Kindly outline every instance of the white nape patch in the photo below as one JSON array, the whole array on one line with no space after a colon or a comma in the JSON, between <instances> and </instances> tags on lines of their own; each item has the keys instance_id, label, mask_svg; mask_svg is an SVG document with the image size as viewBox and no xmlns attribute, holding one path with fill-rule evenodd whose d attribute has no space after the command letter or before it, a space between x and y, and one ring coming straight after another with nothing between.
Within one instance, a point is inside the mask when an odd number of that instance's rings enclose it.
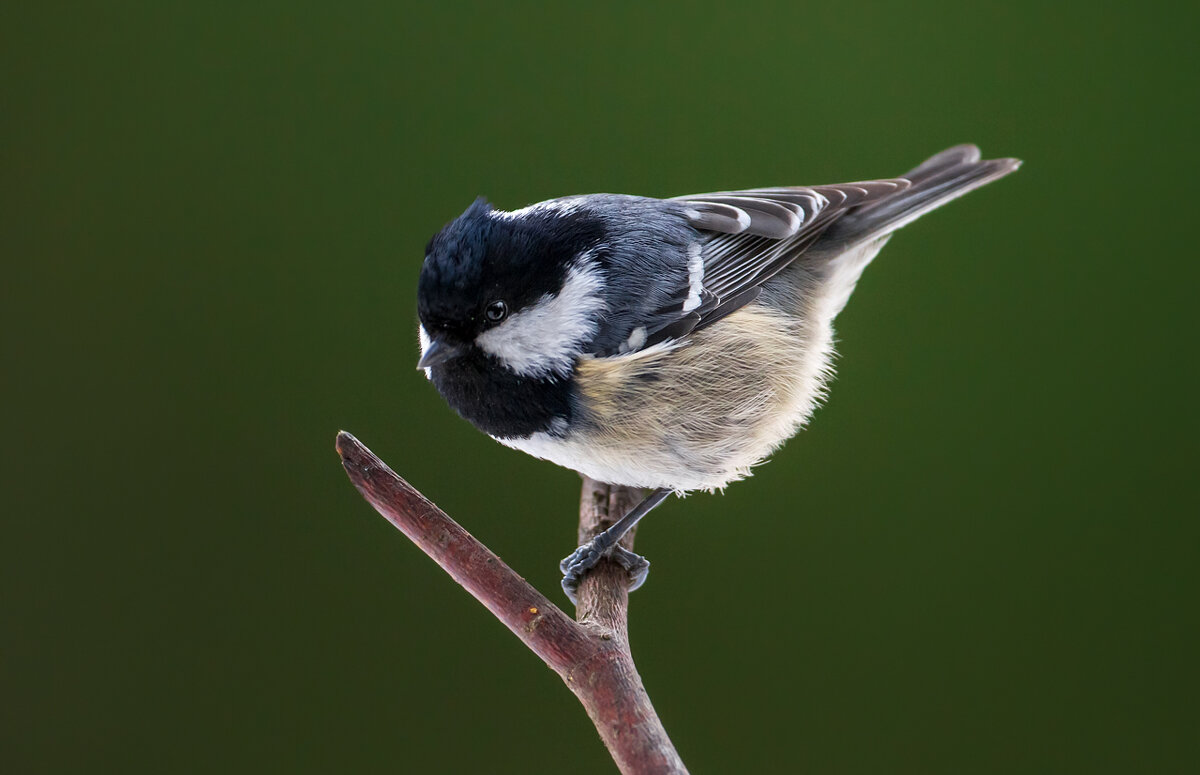
<instances>
[{"instance_id":1,"label":"white nape patch","mask_svg":"<svg viewBox=\"0 0 1200 775\"><path fill-rule=\"evenodd\" d=\"M529 377L564 376L570 373L583 342L595 334L598 327L598 316L605 306L601 293L603 285L599 272L589 260L589 253L581 255L581 263L569 271L563 286L557 295L548 295L476 337L476 344L486 352L494 356L517 375Z\"/></svg>"},{"instance_id":2,"label":"white nape patch","mask_svg":"<svg viewBox=\"0 0 1200 775\"><path fill-rule=\"evenodd\" d=\"M585 198L581 196L574 196L539 202L511 212L497 209L491 210L488 215L497 219L506 220L518 219L534 213L543 212L551 212L566 215L579 210Z\"/></svg>"},{"instance_id":3,"label":"white nape patch","mask_svg":"<svg viewBox=\"0 0 1200 775\"><path fill-rule=\"evenodd\" d=\"M418 333L419 342L422 356L423 356L431 343L431 339L423 325L424 324L419 324ZM424 368L423 370L428 380L431 379L431 368Z\"/></svg>"},{"instance_id":4,"label":"white nape patch","mask_svg":"<svg viewBox=\"0 0 1200 775\"><path fill-rule=\"evenodd\" d=\"M647 339L647 332L645 327L641 326L634 329L626 341L620 345L618 349L619 353L626 353L638 350L644 345Z\"/></svg>"},{"instance_id":5,"label":"white nape patch","mask_svg":"<svg viewBox=\"0 0 1200 775\"><path fill-rule=\"evenodd\" d=\"M700 305L703 286L704 268L700 244L692 242L688 248L688 271L689 293L682 306L683 312L689 312Z\"/></svg>"}]
</instances>

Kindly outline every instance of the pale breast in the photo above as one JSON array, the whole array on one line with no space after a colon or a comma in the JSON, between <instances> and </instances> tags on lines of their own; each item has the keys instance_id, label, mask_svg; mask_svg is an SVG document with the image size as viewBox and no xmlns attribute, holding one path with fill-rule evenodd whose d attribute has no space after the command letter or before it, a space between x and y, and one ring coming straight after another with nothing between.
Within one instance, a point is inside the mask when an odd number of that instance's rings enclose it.
<instances>
[{"instance_id":1,"label":"pale breast","mask_svg":"<svg viewBox=\"0 0 1200 775\"><path fill-rule=\"evenodd\" d=\"M581 361L577 369L575 415L568 434L537 434L525 439L506 439L503 443L604 481L642 487L668 487L678 490L715 489L742 477L796 431L815 407L823 386L829 359L829 336L810 329L801 318L754 303L713 326L694 333L686 344L662 344L636 353Z\"/></svg>"}]
</instances>

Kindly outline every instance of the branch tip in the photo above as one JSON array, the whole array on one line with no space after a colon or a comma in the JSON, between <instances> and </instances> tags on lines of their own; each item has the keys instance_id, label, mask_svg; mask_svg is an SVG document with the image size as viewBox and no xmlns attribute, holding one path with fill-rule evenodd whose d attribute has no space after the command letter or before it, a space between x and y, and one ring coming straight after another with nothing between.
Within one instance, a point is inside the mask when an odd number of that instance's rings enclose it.
<instances>
[{"instance_id":1,"label":"branch tip","mask_svg":"<svg viewBox=\"0 0 1200 775\"><path fill-rule=\"evenodd\" d=\"M600 563L580 586L580 623L572 619L395 472L349 432L339 430L335 444L348 478L365 499L483 605L566 682L582 703L622 774L687 775L685 768L650 703L630 654L626 635L628 598L626 572L610 560ZM580 538L596 534L604 518L624 513L638 501L638 491L585 480L580 515Z\"/></svg>"},{"instance_id":2,"label":"branch tip","mask_svg":"<svg viewBox=\"0 0 1200 775\"><path fill-rule=\"evenodd\" d=\"M335 444L335 448L344 461L350 453L354 451L362 450L363 446L354 435L344 430L340 430L337 434Z\"/></svg>"}]
</instances>

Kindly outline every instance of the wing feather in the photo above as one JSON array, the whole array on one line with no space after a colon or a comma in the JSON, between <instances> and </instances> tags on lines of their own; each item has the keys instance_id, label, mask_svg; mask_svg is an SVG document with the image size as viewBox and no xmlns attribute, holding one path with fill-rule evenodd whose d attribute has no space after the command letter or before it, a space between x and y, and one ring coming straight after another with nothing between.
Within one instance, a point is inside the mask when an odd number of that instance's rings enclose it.
<instances>
[{"instance_id":1,"label":"wing feather","mask_svg":"<svg viewBox=\"0 0 1200 775\"><path fill-rule=\"evenodd\" d=\"M744 292L765 282L796 260L834 221L848 210L892 194L909 186L905 178L855 183L806 187L776 187L685 196L677 198L704 214L716 207L732 208L745 215L736 219L739 229L722 228L708 217L692 218L692 226L707 234L702 253L704 263L703 286L717 301L701 309L701 319L696 327L707 325L753 299Z\"/></svg>"},{"instance_id":2,"label":"wing feather","mask_svg":"<svg viewBox=\"0 0 1200 775\"><path fill-rule=\"evenodd\" d=\"M702 269L697 290L697 275L689 270L688 281L651 317L645 346L684 335L714 322L756 299L763 284L793 263L828 232L823 244L848 245L886 235L932 208L1014 170L1020 163L1012 158L982 162L977 147L962 144L938 153L902 177L832 185L762 188L681 196L672 200L685 204L689 224L700 233Z\"/></svg>"}]
</instances>

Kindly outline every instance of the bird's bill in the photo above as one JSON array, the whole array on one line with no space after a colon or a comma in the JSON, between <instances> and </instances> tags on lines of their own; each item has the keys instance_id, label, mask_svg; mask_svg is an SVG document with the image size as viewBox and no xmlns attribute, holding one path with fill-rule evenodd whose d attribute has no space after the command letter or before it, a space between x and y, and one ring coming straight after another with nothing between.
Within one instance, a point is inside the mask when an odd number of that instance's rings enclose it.
<instances>
[{"instance_id":1,"label":"bird's bill","mask_svg":"<svg viewBox=\"0 0 1200 775\"><path fill-rule=\"evenodd\" d=\"M440 338L433 338L425 349L417 365L417 369L425 369L445 362L457 356L463 352L464 348L460 345L449 343L445 340Z\"/></svg>"}]
</instances>

